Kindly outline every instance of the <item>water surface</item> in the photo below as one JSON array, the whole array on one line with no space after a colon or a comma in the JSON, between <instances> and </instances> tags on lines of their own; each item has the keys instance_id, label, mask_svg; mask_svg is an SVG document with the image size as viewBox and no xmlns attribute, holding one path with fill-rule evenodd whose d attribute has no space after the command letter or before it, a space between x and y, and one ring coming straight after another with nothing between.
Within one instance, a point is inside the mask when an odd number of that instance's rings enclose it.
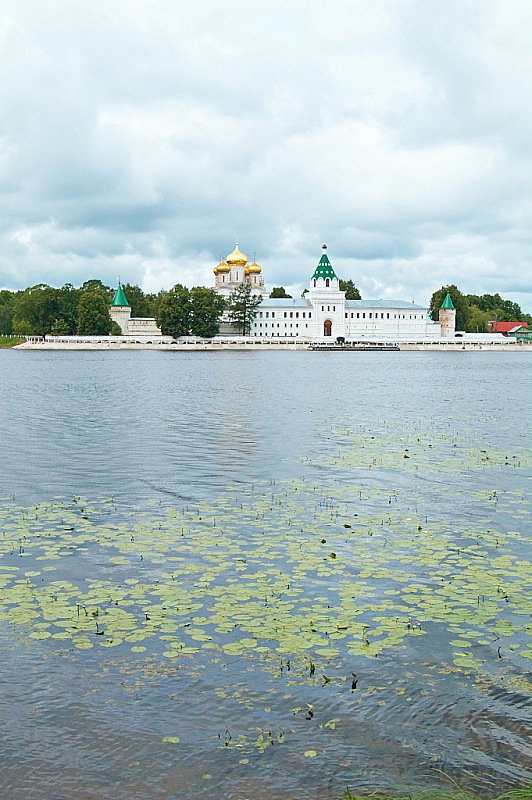
<instances>
[{"instance_id":1,"label":"water surface","mask_svg":"<svg viewBox=\"0 0 532 800\"><path fill-rule=\"evenodd\" d=\"M517 353L88 353L7 351L0 353L1 637L2 796L13 798L208 798L337 798L348 784L352 791L438 785L441 769L484 797L532 780L530 646L530 474L529 355Z\"/></svg>"}]
</instances>

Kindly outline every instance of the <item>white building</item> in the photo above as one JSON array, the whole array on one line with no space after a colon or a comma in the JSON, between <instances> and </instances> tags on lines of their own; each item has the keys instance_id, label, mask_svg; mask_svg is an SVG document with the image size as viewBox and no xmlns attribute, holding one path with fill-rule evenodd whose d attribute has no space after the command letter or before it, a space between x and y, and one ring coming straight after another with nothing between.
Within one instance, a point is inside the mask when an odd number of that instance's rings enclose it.
<instances>
[{"instance_id":1,"label":"white building","mask_svg":"<svg viewBox=\"0 0 532 800\"><path fill-rule=\"evenodd\" d=\"M304 297L291 299L264 298L258 308L250 333L257 337L288 337L318 340L343 338L349 341L367 338L374 338L392 341L441 335L439 325L431 321L428 314L428 308L405 301L381 300L345 300L345 292L339 290L339 281L329 260L326 245L323 245L321 258L310 280L310 285Z\"/></svg>"},{"instance_id":2,"label":"white building","mask_svg":"<svg viewBox=\"0 0 532 800\"><path fill-rule=\"evenodd\" d=\"M234 251L214 267L215 291L226 298L242 284L251 285L253 294L262 296L250 333L253 337L328 340L342 338L353 341L367 338L394 341L440 336L440 325L430 320L427 308L407 301L375 300L345 300L345 292L339 290L339 281L329 260L326 245L323 245L321 257L310 280L309 288L303 297L274 299L267 296L261 268L255 259L250 263L248 257L238 249L238 242ZM162 334L153 318L131 318L131 310L120 283L110 306L110 317L118 323L124 335L157 337ZM235 328L222 316L220 331L222 335L235 334Z\"/></svg>"},{"instance_id":3,"label":"white building","mask_svg":"<svg viewBox=\"0 0 532 800\"><path fill-rule=\"evenodd\" d=\"M227 298L233 291L243 284L251 285L253 294L267 295L262 274L262 268L255 260L250 264L248 257L240 251L237 243L234 251L228 255L226 259L221 259L219 264L213 270L215 277L215 289L217 293Z\"/></svg>"}]
</instances>

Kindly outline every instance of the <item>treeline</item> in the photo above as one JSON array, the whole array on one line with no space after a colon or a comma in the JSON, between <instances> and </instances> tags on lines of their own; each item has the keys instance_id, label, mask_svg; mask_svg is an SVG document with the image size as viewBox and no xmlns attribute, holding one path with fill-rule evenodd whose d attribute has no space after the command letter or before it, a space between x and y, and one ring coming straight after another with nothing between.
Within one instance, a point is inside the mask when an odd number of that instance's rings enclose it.
<instances>
[{"instance_id":1,"label":"treeline","mask_svg":"<svg viewBox=\"0 0 532 800\"><path fill-rule=\"evenodd\" d=\"M0 290L0 335L106 335L121 332L110 320L108 310L115 290L103 284L100 279L85 281L78 289L68 283L58 289L42 283L19 291ZM126 283L123 287L133 317L154 317L164 333L175 336L191 333L203 336L214 336L218 330L220 317L224 310L235 326L244 331L249 329L256 309L255 299L244 289L243 295L237 291L225 305L213 289L194 287L190 290L179 284L168 291L162 290L157 293L144 293L139 286ZM431 318L437 321L440 308L448 292L456 309L456 329L471 332L487 332L489 321L509 321L526 322L532 326L532 316L523 312L518 304L502 298L499 294L489 295L464 294L454 285L440 287L432 296L429 309ZM340 288L345 291L347 299L360 299L360 294L352 282L340 281ZM288 297L283 287L276 287L271 297Z\"/></svg>"},{"instance_id":2,"label":"treeline","mask_svg":"<svg viewBox=\"0 0 532 800\"><path fill-rule=\"evenodd\" d=\"M486 294L481 296L472 294L464 294L454 285L442 287L433 294L430 302L429 311L432 320L437 321L440 308L448 292L456 310L456 329L473 333L482 333L489 332L488 323L492 321L507 321L526 322L532 326L532 315L523 312L518 304L509 300L505 300L497 293L492 295Z\"/></svg>"},{"instance_id":3,"label":"treeline","mask_svg":"<svg viewBox=\"0 0 532 800\"><path fill-rule=\"evenodd\" d=\"M94 279L83 283L81 287L76 288L71 284L66 284L60 288L55 288L43 283L15 292L0 289L0 334L31 335L106 335L112 332L112 324L109 317L108 309L115 290L105 285L100 280ZM141 317L156 317L161 300L168 292L162 291L157 294L145 294L138 286L125 283L123 288L132 310L132 316Z\"/></svg>"},{"instance_id":4,"label":"treeline","mask_svg":"<svg viewBox=\"0 0 532 800\"><path fill-rule=\"evenodd\" d=\"M115 291L98 280L88 280L78 289L69 283L58 289L42 283L18 292L0 290L0 335L41 336L50 335L120 335L121 331L118 325L110 320L109 307ZM211 288L199 287L188 288L178 283L170 291L162 290L156 294L144 293L140 287L127 283L122 286L133 317L153 317L163 334L177 337L191 334L203 337L212 337L218 333L222 314L242 333L248 333L261 297L254 296L249 285L239 287L225 300Z\"/></svg>"}]
</instances>

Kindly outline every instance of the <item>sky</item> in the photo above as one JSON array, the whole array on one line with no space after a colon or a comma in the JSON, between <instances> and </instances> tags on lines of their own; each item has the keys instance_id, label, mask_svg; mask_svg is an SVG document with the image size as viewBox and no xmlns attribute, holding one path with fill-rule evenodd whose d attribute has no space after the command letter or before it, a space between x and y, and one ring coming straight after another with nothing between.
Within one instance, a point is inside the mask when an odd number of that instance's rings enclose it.
<instances>
[{"instance_id":1,"label":"sky","mask_svg":"<svg viewBox=\"0 0 532 800\"><path fill-rule=\"evenodd\" d=\"M266 287L282 286L295 295L307 287L325 241L337 276L354 282L364 298L413 300L424 305L441 285L456 284L463 293L497 293L532 313L532 3L528 0L270 0L17 0L3 0L0 13L0 288L15 290L42 283L58 286L98 278L113 288L119 278L152 293L176 284L213 286L213 267L236 246L262 266Z\"/></svg>"}]
</instances>

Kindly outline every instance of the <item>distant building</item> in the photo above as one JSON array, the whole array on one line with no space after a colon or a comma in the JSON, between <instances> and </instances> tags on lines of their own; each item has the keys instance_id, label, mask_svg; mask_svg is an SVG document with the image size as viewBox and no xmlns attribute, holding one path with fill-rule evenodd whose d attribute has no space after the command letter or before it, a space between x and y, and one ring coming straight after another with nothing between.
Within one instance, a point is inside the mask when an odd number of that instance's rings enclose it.
<instances>
[{"instance_id":1,"label":"distant building","mask_svg":"<svg viewBox=\"0 0 532 800\"><path fill-rule=\"evenodd\" d=\"M310 279L309 287L300 298L269 298L265 288L261 265L240 251L237 243L235 249L214 268L215 291L227 299L234 290L243 284L250 285L254 294L262 296L250 333L253 337L274 338L295 338L313 340L377 338L390 341L440 336L440 323L431 322L427 307L401 300L345 300L345 293L339 289L339 281L327 254L327 246L323 245L321 257ZM111 319L117 323L124 335L162 336L154 318L134 318L120 282L109 309ZM454 336L454 319L456 312L448 294L440 310L441 336ZM236 334L235 328L222 316L220 334Z\"/></svg>"},{"instance_id":2,"label":"distant building","mask_svg":"<svg viewBox=\"0 0 532 800\"><path fill-rule=\"evenodd\" d=\"M215 289L218 294L227 297L237 288L242 284L251 285L254 294L267 295L262 274L262 269L255 259L250 263L248 257L239 250L237 242L235 249L224 261L223 257L213 271L215 276Z\"/></svg>"},{"instance_id":3,"label":"distant building","mask_svg":"<svg viewBox=\"0 0 532 800\"><path fill-rule=\"evenodd\" d=\"M138 335L161 336L161 331L158 327L154 318L142 318L131 317L131 308L129 305L122 286L119 282L109 309L109 313L112 321L118 323L123 335Z\"/></svg>"},{"instance_id":4,"label":"distant building","mask_svg":"<svg viewBox=\"0 0 532 800\"><path fill-rule=\"evenodd\" d=\"M528 323L516 321L490 321L488 324L490 333L500 333L506 335L515 335L519 330L528 329Z\"/></svg>"},{"instance_id":5,"label":"distant building","mask_svg":"<svg viewBox=\"0 0 532 800\"><path fill-rule=\"evenodd\" d=\"M439 336L440 326L429 319L428 308L405 301L381 300L345 300L345 293L339 289L339 280L328 257L326 245L323 245L321 257L311 277L308 289L301 298L264 298L258 308L250 333L257 337L286 337L312 339L334 339L342 338L349 340L372 337L388 340L423 337L428 335Z\"/></svg>"}]
</instances>

